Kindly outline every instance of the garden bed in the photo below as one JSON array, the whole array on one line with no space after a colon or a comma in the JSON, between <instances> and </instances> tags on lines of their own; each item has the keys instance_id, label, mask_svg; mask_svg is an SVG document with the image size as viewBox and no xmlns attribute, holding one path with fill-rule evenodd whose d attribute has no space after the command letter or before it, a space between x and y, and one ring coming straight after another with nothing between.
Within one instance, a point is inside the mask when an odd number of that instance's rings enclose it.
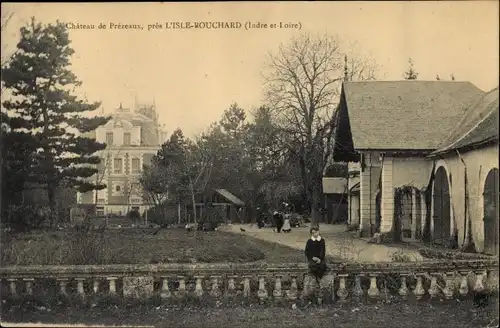
<instances>
[{"instance_id":1,"label":"garden bed","mask_svg":"<svg viewBox=\"0 0 500 328\"><path fill-rule=\"evenodd\" d=\"M476 253L469 253L461 252L457 250L447 250L427 247L423 247L418 249L419 253L425 258L430 259L442 260L440 259L455 260L478 260L482 259L489 260L494 259L494 257L482 254Z\"/></svg>"},{"instance_id":2,"label":"garden bed","mask_svg":"<svg viewBox=\"0 0 500 328\"><path fill-rule=\"evenodd\" d=\"M271 263L301 262L305 260L303 251L248 236L220 231L206 232L188 232L184 229L108 229L104 230L78 231L73 230L63 231L42 231L4 236L1 241L1 258L3 266L16 265L50 265L119 264L183 263L246 262L265 261Z\"/></svg>"}]
</instances>

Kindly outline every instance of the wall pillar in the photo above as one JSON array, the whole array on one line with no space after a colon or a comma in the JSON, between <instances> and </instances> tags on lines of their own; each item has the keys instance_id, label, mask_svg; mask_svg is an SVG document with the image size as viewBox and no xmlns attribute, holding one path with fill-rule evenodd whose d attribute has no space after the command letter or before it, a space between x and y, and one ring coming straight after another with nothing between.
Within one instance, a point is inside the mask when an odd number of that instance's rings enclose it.
<instances>
[{"instance_id":1,"label":"wall pillar","mask_svg":"<svg viewBox=\"0 0 500 328\"><path fill-rule=\"evenodd\" d=\"M421 218L421 238L423 237L424 229L425 231L426 216L427 210L425 193L421 193L421 198L420 196L421 202L421 214L420 212Z\"/></svg>"},{"instance_id":2,"label":"wall pillar","mask_svg":"<svg viewBox=\"0 0 500 328\"><path fill-rule=\"evenodd\" d=\"M358 225L360 224L359 209L360 203L360 199L358 195L356 194L352 195L351 196L352 203L351 210L351 224L354 225Z\"/></svg>"},{"instance_id":3,"label":"wall pillar","mask_svg":"<svg viewBox=\"0 0 500 328\"><path fill-rule=\"evenodd\" d=\"M382 186L381 209L381 221L380 232L385 233L390 232L393 226L394 220L394 198L393 175L393 159L390 157L386 157L383 162L382 171Z\"/></svg>"},{"instance_id":4,"label":"wall pillar","mask_svg":"<svg viewBox=\"0 0 500 328\"><path fill-rule=\"evenodd\" d=\"M362 236L370 236L370 220L371 212L370 210L371 202L370 186L371 182L370 171L366 166L360 173L360 216L359 231Z\"/></svg>"},{"instance_id":5,"label":"wall pillar","mask_svg":"<svg viewBox=\"0 0 500 328\"><path fill-rule=\"evenodd\" d=\"M417 225L417 204L416 189L412 187L411 202L411 216L412 214L411 221L411 237L412 239L416 239Z\"/></svg>"},{"instance_id":6,"label":"wall pillar","mask_svg":"<svg viewBox=\"0 0 500 328\"><path fill-rule=\"evenodd\" d=\"M352 215L353 209L354 211L352 204L353 206L352 199L353 199L352 194L349 190L348 192L348 225L352 225L352 223L353 213Z\"/></svg>"}]
</instances>

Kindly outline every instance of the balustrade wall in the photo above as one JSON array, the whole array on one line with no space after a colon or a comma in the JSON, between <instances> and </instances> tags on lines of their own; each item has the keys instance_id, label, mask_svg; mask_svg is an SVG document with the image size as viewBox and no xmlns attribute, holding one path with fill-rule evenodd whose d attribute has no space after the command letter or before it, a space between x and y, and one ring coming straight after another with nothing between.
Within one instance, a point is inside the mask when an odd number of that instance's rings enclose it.
<instances>
[{"instance_id":1,"label":"balustrade wall","mask_svg":"<svg viewBox=\"0 0 500 328\"><path fill-rule=\"evenodd\" d=\"M29 296L34 297L45 297L52 295L79 297L83 299L95 296L112 296L122 298L148 298L156 295L165 300L191 297L200 298L206 297L218 299L237 296L245 298L262 300L271 299L293 300L304 297L318 297L331 301L364 300L390 296L407 297L412 296L420 299L425 297L451 299L455 297L465 297L475 292L490 291L498 291L498 260L493 260L445 261L398 263L329 264L330 270L321 281L318 289L315 279L309 275L305 264L258 265L254 264L195 264L119 265L85 266L46 266L12 267L0 268L0 277L2 281L2 295L9 295L14 298Z\"/></svg>"}]
</instances>

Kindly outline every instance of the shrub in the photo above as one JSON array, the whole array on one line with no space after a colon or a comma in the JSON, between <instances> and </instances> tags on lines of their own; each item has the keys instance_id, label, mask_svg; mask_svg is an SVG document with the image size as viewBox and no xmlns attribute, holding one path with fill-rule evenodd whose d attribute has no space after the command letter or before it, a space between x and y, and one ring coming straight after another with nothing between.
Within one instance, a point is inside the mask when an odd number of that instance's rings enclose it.
<instances>
[{"instance_id":1,"label":"shrub","mask_svg":"<svg viewBox=\"0 0 500 328\"><path fill-rule=\"evenodd\" d=\"M358 231L359 229L359 224L349 224L347 227L347 232Z\"/></svg>"},{"instance_id":2,"label":"shrub","mask_svg":"<svg viewBox=\"0 0 500 328\"><path fill-rule=\"evenodd\" d=\"M2 236L1 259L1 263L12 265L55 265L66 264L73 265L96 264L108 264L112 261L111 250L111 246L108 239L105 235L104 227L94 229L89 221L74 227L71 231L46 232L34 232L23 235L8 235Z\"/></svg>"},{"instance_id":3,"label":"shrub","mask_svg":"<svg viewBox=\"0 0 500 328\"><path fill-rule=\"evenodd\" d=\"M76 226L72 232L70 232L71 235L68 241L68 254L67 263L71 265L100 264L108 264L111 259L110 246L105 234L105 227L103 226L96 229L88 222L86 222L82 225Z\"/></svg>"},{"instance_id":4,"label":"shrub","mask_svg":"<svg viewBox=\"0 0 500 328\"><path fill-rule=\"evenodd\" d=\"M199 222L199 227L203 228L198 230L212 231L216 228L221 224L225 222L224 216L221 209L213 206L208 206L205 210L202 217Z\"/></svg>"},{"instance_id":5,"label":"shrub","mask_svg":"<svg viewBox=\"0 0 500 328\"><path fill-rule=\"evenodd\" d=\"M3 216L2 224L11 229L15 231L22 231L26 232L35 229L41 228L48 219L49 217L47 216L48 212L44 207L31 205L15 205L10 207L5 211L7 212L5 216Z\"/></svg>"},{"instance_id":6,"label":"shrub","mask_svg":"<svg viewBox=\"0 0 500 328\"><path fill-rule=\"evenodd\" d=\"M455 251L447 251L429 248L421 248L417 251L425 258L433 259L456 260L482 259L490 259L491 257L482 254L476 253L466 253Z\"/></svg>"},{"instance_id":7,"label":"shrub","mask_svg":"<svg viewBox=\"0 0 500 328\"><path fill-rule=\"evenodd\" d=\"M148 222L156 224L165 227L169 225L173 225L178 223L178 212L177 205L169 204L163 204L160 206L156 206L148 210L147 213Z\"/></svg>"},{"instance_id":8,"label":"shrub","mask_svg":"<svg viewBox=\"0 0 500 328\"><path fill-rule=\"evenodd\" d=\"M128 218L132 219L137 220L141 218L141 216L138 210L134 209L133 209L127 213L127 218Z\"/></svg>"},{"instance_id":9,"label":"shrub","mask_svg":"<svg viewBox=\"0 0 500 328\"><path fill-rule=\"evenodd\" d=\"M394 262L402 262L406 263L409 262L413 262L413 258L407 254L404 253L403 250L399 250L391 254L391 261Z\"/></svg>"}]
</instances>

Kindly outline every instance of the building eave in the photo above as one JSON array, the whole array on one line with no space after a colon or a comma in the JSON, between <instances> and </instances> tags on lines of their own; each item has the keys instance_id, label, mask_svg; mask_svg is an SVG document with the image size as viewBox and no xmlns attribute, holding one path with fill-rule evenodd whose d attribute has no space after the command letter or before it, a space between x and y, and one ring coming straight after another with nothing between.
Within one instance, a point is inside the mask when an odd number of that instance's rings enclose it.
<instances>
[{"instance_id":1,"label":"building eave","mask_svg":"<svg viewBox=\"0 0 500 328\"><path fill-rule=\"evenodd\" d=\"M498 135L494 137L488 138L479 142L476 142L462 147L456 148L448 148L435 151L428 155L427 158L432 159L448 155L452 153L456 153L458 151L459 153L464 152L485 148L492 145L497 144L499 140Z\"/></svg>"}]
</instances>

